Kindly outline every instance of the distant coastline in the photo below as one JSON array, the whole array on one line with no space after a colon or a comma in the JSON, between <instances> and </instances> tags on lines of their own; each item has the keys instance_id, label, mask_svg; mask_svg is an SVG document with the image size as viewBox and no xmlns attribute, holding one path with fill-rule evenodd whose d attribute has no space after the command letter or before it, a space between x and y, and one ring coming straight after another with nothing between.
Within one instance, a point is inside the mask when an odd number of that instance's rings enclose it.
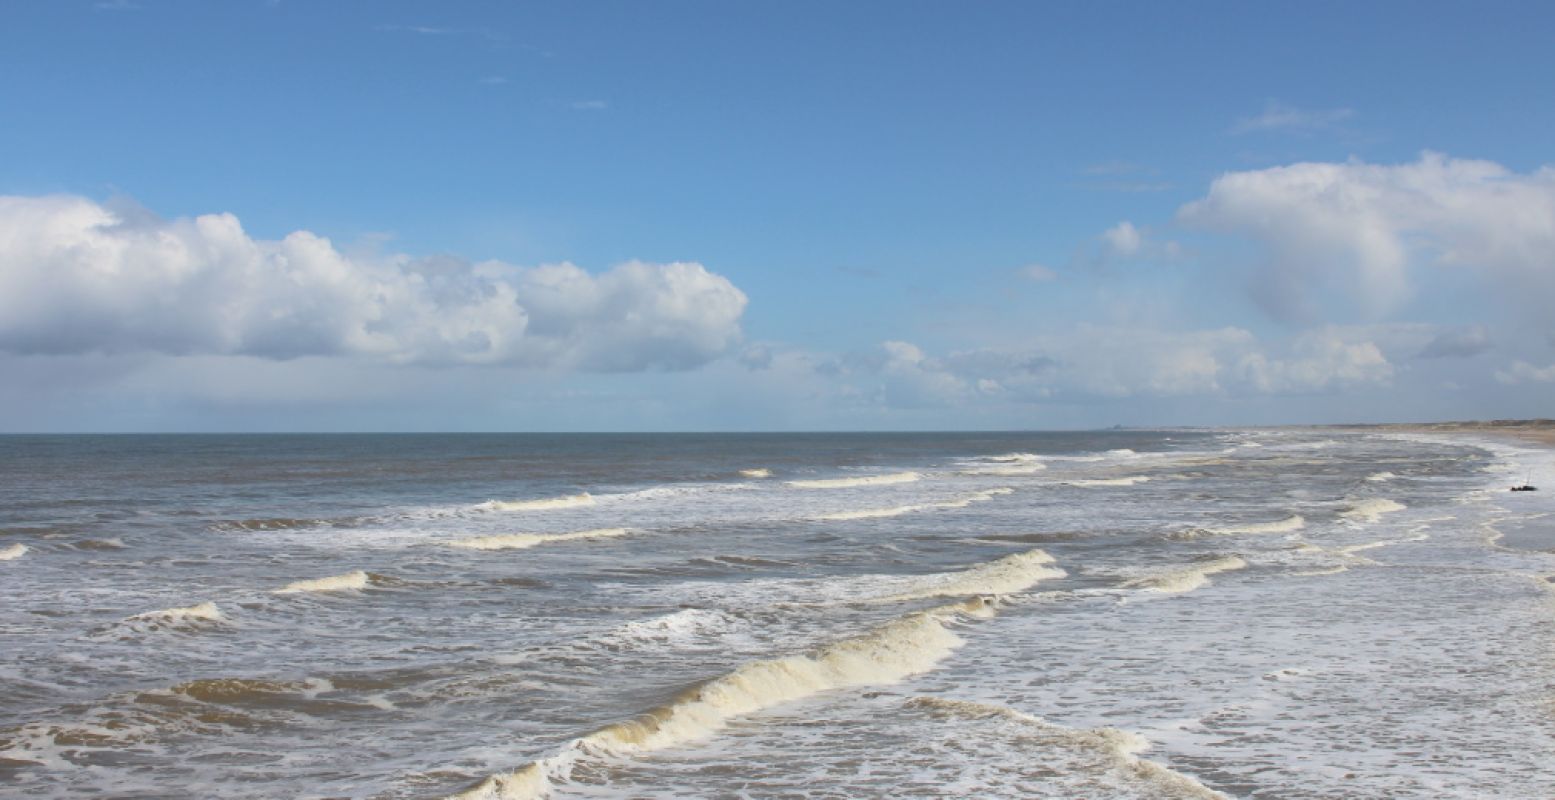
<instances>
[{"instance_id":1,"label":"distant coastline","mask_svg":"<svg viewBox=\"0 0 1555 800\"><path fill-rule=\"evenodd\" d=\"M1541 419L1523 420L1454 421L1430 423L1389 423L1332 425L1318 427L1355 430L1437 433L1465 433L1504 436L1548 446L1555 446L1555 419Z\"/></svg>"}]
</instances>

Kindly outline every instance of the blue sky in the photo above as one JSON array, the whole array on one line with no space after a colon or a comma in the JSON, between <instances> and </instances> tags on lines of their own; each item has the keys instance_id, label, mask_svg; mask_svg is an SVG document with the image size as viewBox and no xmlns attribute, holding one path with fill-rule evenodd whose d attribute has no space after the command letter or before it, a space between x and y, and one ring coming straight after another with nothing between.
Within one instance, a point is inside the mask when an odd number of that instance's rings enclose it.
<instances>
[{"instance_id":1,"label":"blue sky","mask_svg":"<svg viewBox=\"0 0 1555 800\"><path fill-rule=\"evenodd\" d=\"M584 3L12 2L0 11L0 371L7 430L483 430L1033 428L1124 424L1223 424L1548 415L1555 378L1555 174L1548 170L1555 114L1555 9L1545 3Z\"/></svg>"}]
</instances>

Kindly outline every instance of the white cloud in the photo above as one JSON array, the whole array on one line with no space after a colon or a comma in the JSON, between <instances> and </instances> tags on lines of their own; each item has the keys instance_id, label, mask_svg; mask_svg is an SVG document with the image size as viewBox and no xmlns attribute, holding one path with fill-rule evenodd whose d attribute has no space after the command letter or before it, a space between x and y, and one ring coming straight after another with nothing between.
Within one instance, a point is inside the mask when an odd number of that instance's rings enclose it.
<instances>
[{"instance_id":1,"label":"white cloud","mask_svg":"<svg viewBox=\"0 0 1555 800\"><path fill-rule=\"evenodd\" d=\"M652 264L628 262L596 276L568 263L526 268L495 262L472 264L452 258L362 258L345 256L324 238L303 230L274 241L252 239L230 213L162 221L147 213L117 212L83 197L0 197L0 350L23 354L155 352L167 354L252 355L276 360L307 356L352 356L393 363L448 364L503 364L602 371L691 368L720 355L738 342L746 296L726 279L694 263Z\"/></svg>"},{"instance_id":2,"label":"white cloud","mask_svg":"<svg viewBox=\"0 0 1555 800\"><path fill-rule=\"evenodd\" d=\"M1338 292L1369 317L1379 317L1399 307L1411 294L1410 271L1423 263L1473 270L1522 298L1547 303L1555 293L1555 169L1547 167L1522 176L1492 162L1456 159L1426 152L1418 162L1390 166L1361 163L1308 163L1223 175L1213 183L1206 198L1184 205L1177 216L1185 224L1245 236L1265 244L1272 258L1254 288L1256 298L1274 315L1291 320L1312 316L1323 292Z\"/></svg>"},{"instance_id":3,"label":"white cloud","mask_svg":"<svg viewBox=\"0 0 1555 800\"><path fill-rule=\"evenodd\" d=\"M1232 129L1233 134L1282 130L1307 133L1335 129L1339 123L1354 116L1354 110L1347 108L1323 109L1301 109L1287 104L1269 101L1260 115L1239 119Z\"/></svg>"},{"instance_id":4,"label":"white cloud","mask_svg":"<svg viewBox=\"0 0 1555 800\"><path fill-rule=\"evenodd\" d=\"M1555 382L1555 364L1542 368L1518 359L1507 371L1498 370L1495 374L1496 380L1504 384L1513 385L1526 382L1539 383L1548 383Z\"/></svg>"},{"instance_id":5,"label":"white cloud","mask_svg":"<svg viewBox=\"0 0 1555 800\"><path fill-rule=\"evenodd\" d=\"M1117 256L1128 257L1135 255L1139 252L1142 244L1142 235L1130 221L1123 221L1104 232L1101 237L1109 252Z\"/></svg>"},{"instance_id":6,"label":"white cloud","mask_svg":"<svg viewBox=\"0 0 1555 800\"><path fill-rule=\"evenodd\" d=\"M880 399L888 406L900 408L934 407L955 405L967 395L969 388L965 381L947 371L938 360L928 358L917 346L902 341L888 341L881 345L886 357L879 370L882 378Z\"/></svg>"},{"instance_id":7,"label":"white cloud","mask_svg":"<svg viewBox=\"0 0 1555 800\"><path fill-rule=\"evenodd\" d=\"M1443 331L1429 342L1419 353L1420 358L1465 358L1474 356L1492 349L1493 345L1487 330L1482 324L1465 328L1451 329Z\"/></svg>"},{"instance_id":8,"label":"white cloud","mask_svg":"<svg viewBox=\"0 0 1555 800\"><path fill-rule=\"evenodd\" d=\"M1323 328L1304 332L1286 345L1275 347L1260 343L1250 332L1237 328L1179 331L1083 325L1066 334L1042 336L1019 347L957 351L937 358L915 345L899 341L884 342L879 353L858 354L816 372L856 387L859 393L892 408L925 408L969 403L978 395L1017 402L1039 402L1052 399L1206 397L1315 394L1391 383L1395 370L1376 343L1362 337L1366 329ZM812 360L819 368L832 362Z\"/></svg>"},{"instance_id":9,"label":"white cloud","mask_svg":"<svg viewBox=\"0 0 1555 800\"><path fill-rule=\"evenodd\" d=\"M1391 382L1394 370L1377 345L1371 341L1351 342L1334 329L1305 332L1296 338L1290 358L1275 360L1256 352L1244 355L1236 365L1240 378L1262 393L1285 394L1302 394L1369 384L1385 385Z\"/></svg>"},{"instance_id":10,"label":"white cloud","mask_svg":"<svg viewBox=\"0 0 1555 800\"><path fill-rule=\"evenodd\" d=\"M1149 231L1124 220L1107 229L1097 237L1097 245L1088 258L1093 266L1100 266L1122 261L1142 259L1176 260L1184 254L1178 241L1164 240L1151 235Z\"/></svg>"},{"instance_id":11,"label":"white cloud","mask_svg":"<svg viewBox=\"0 0 1555 800\"><path fill-rule=\"evenodd\" d=\"M1058 273L1054 270L1041 264L1033 263L1022 267L1019 271L1020 275L1031 281L1040 283L1052 281L1058 279Z\"/></svg>"}]
</instances>

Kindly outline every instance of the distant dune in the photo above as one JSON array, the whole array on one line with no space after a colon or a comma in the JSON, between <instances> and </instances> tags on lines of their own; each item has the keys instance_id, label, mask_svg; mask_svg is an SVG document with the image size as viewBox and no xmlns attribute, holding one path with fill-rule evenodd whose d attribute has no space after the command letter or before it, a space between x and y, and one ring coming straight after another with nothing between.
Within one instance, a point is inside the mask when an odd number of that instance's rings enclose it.
<instances>
[{"instance_id":1,"label":"distant dune","mask_svg":"<svg viewBox=\"0 0 1555 800\"><path fill-rule=\"evenodd\" d=\"M1555 420L1549 419L1520 420L1455 421L1428 423L1398 423L1321 426L1335 428L1408 432L1489 434L1509 436L1528 441L1555 446Z\"/></svg>"}]
</instances>

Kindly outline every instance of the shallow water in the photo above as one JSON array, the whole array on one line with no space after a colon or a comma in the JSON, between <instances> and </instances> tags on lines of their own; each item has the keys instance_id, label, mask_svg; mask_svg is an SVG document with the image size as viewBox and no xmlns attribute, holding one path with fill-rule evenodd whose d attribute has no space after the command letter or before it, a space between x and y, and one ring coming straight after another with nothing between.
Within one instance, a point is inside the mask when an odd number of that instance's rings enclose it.
<instances>
[{"instance_id":1,"label":"shallow water","mask_svg":"<svg viewBox=\"0 0 1555 800\"><path fill-rule=\"evenodd\" d=\"M35 797L855 797L1534 797L1555 795L1555 556L1506 533L1547 524L1555 497L1505 492L1510 476L1551 471L1551 452L1462 439L1283 430L1044 434L0 437L0 783Z\"/></svg>"}]
</instances>

